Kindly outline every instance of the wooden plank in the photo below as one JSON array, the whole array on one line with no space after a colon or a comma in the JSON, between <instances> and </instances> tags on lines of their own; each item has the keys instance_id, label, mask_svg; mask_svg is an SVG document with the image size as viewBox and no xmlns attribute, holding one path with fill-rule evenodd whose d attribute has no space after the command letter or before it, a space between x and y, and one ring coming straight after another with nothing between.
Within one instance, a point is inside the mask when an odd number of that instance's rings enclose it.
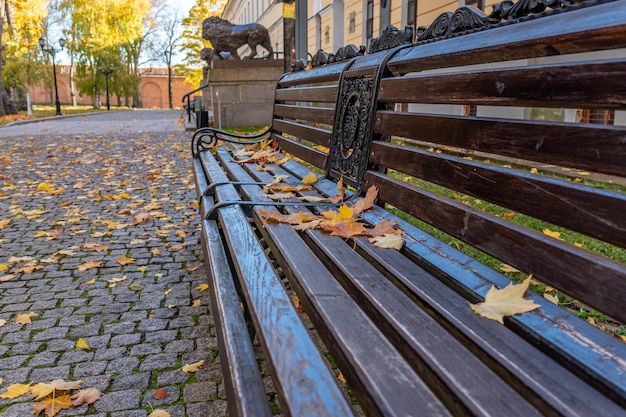
<instances>
[{"instance_id":1,"label":"wooden plank","mask_svg":"<svg viewBox=\"0 0 626 417\"><path fill-rule=\"evenodd\" d=\"M309 70L305 71L298 71L284 74L279 80L277 84L281 87L287 87L297 85L312 84L328 82L330 83L338 81L342 71L349 62L344 62L342 63L327 65Z\"/></svg>"},{"instance_id":2,"label":"wooden plank","mask_svg":"<svg viewBox=\"0 0 626 417\"><path fill-rule=\"evenodd\" d=\"M278 392L283 400L281 404L286 415L301 416L325 416L352 415L351 409L326 364L325 360L320 354L271 265L240 207L235 205L219 209L219 221L238 275L240 285L271 370ZM229 181L219 166L204 153L202 159L205 171L211 183ZM216 193L218 201L230 201L239 197L233 185L217 186Z\"/></svg>"},{"instance_id":3,"label":"wooden plank","mask_svg":"<svg viewBox=\"0 0 626 417\"><path fill-rule=\"evenodd\" d=\"M371 162L502 206L594 237L626 248L626 194L615 192L524 172L417 149L408 148L381 142L374 142L372 147Z\"/></svg>"},{"instance_id":4,"label":"wooden plank","mask_svg":"<svg viewBox=\"0 0 626 417\"><path fill-rule=\"evenodd\" d=\"M328 85L326 86L300 87L296 88L284 88L276 90L275 101L280 102L315 102L330 103L334 104L336 100L337 90L337 85Z\"/></svg>"},{"instance_id":5,"label":"wooden plank","mask_svg":"<svg viewBox=\"0 0 626 417\"><path fill-rule=\"evenodd\" d=\"M357 248L405 292L422 307L460 339L464 345L469 347L493 369L545 414L557 413L562 416L583 417L588 415L611 417L620 414L620 407L583 382L568 370L503 326L495 322L478 316L472 312L465 299L416 265L399 251L381 249L373 246L364 238L357 238L356 242ZM557 320L561 315L561 311L558 316L552 319Z\"/></svg>"},{"instance_id":6,"label":"wooden plank","mask_svg":"<svg viewBox=\"0 0 626 417\"><path fill-rule=\"evenodd\" d=\"M622 406L626 408L626 379L622 378L626 370L626 345L621 341L567 312L536 294L528 292L527 297L542 307L530 313L512 316L505 319L506 326L514 331L572 372ZM474 302L482 301L492 284L501 289L510 284L511 280L476 260L439 240L379 207L375 206L363 214L364 220L375 223L385 220L396 220L399 226L409 237L406 241L403 253L419 266L438 278L469 301ZM491 345L491 340L486 340L486 346ZM527 360L525 355L521 361Z\"/></svg>"},{"instance_id":7,"label":"wooden plank","mask_svg":"<svg viewBox=\"0 0 626 417\"><path fill-rule=\"evenodd\" d=\"M274 119L272 126L272 131L277 133L280 132L293 136L327 147L330 146L331 134L328 130L292 121L278 119Z\"/></svg>"},{"instance_id":8,"label":"wooden plank","mask_svg":"<svg viewBox=\"0 0 626 417\"><path fill-rule=\"evenodd\" d=\"M423 410L429 416L445 416L449 415L440 402L406 362L400 354L339 284L327 268L311 251L295 230L284 224L265 224L255 208L254 218L273 249L272 253L278 258L296 290L300 299L305 305L315 326L358 398L368 416L406 416L416 409ZM269 174L250 170L256 177L251 177L242 167L232 162L228 152L218 152L218 156L233 178L243 181L271 181ZM268 200L259 186L243 186L242 190L249 199L256 201Z\"/></svg>"},{"instance_id":9,"label":"wooden plank","mask_svg":"<svg viewBox=\"0 0 626 417\"><path fill-rule=\"evenodd\" d=\"M305 106L283 105L277 104L274 108L274 117L278 116L290 119L297 119L301 121L306 121L314 123L320 123L328 125L333 125L334 109L330 108L312 107Z\"/></svg>"},{"instance_id":10,"label":"wooden plank","mask_svg":"<svg viewBox=\"0 0 626 417\"><path fill-rule=\"evenodd\" d=\"M355 253L353 249L340 238L331 236L319 231L307 231L316 252L326 265L332 265L331 271L343 284L351 295L396 345L414 367L439 395L450 409L458 415L491 416L530 416L539 414L527 401L516 393L455 339L443 328L439 327L431 317L416 305L366 261Z\"/></svg>"},{"instance_id":11,"label":"wooden plank","mask_svg":"<svg viewBox=\"0 0 626 417\"><path fill-rule=\"evenodd\" d=\"M398 208L411 214L522 271L533 274L535 278L558 289L622 322L626 321L626 310L623 309L621 300L626 299L626 266L542 234L485 213L373 171L368 171L366 177L367 185L378 185L380 198Z\"/></svg>"},{"instance_id":12,"label":"wooden plank","mask_svg":"<svg viewBox=\"0 0 626 417\"><path fill-rule=\"evenodd\" d=\"M197 201L202 205L202 197L204 193L208 186L204 172L199 158L192 158L192 168L194 175L194 177Z\"/></svg>"},{"instance_id":13,"label":"wooden plank","mask_svg":"<svg viewBox=\"0 0 626 417\"><path fill-rule=\"evenodd\" d=\"M626 148L623 143L626 132L624 127L610 126L506 120L472 117L448 116L429 114L417 114L386 111L378 111L374 131L384 135L393 135L488 153L558 165L612 175L626 176Z\"/></svg>"},{"instance_id":14,"label":"wooden plank","mask_svg":"<svg viewBox=\"0 0 626 417\"><path fill-rule=\"evenodd\" d=\"M445 67L452 65L464 65L548 56L569 54L626 47L626 1L620 0L545 17L467 34L445 40L422 44L412 48L402 50L389 61L388 68L396 75L405 73Z\"/></svg>"},{"instance_id":15,"label":"wooden plank","mask_svg":"<svg viewBox=\"0 0 626 417\"><path fill-rule=\"evenodd\" d=\"M284 151L318 167L323 169L326 163L327 155L322 152L282 136L275 134L271 136L278 141L280 148Z\"/></svg>"},{"instance_id":16,"label":"wooden plank","mask_svg":"<svg viewBox=\"0 0 626 417\"><path fill-rule=\"evenodd\" d=\"M626 77L626 59L605 61L595 61L588 63L576 63L553 65L539 65L499 69L492 69L457 72L452 67L448 73L398 77L381 80L379 100L383 102L438 104L463 104L517 106L522 107L593 108L609 109L626 107L626 86L623 81ZM602 74L602 81L598 82L598 74Z\"/></svg>"}]
</instances>

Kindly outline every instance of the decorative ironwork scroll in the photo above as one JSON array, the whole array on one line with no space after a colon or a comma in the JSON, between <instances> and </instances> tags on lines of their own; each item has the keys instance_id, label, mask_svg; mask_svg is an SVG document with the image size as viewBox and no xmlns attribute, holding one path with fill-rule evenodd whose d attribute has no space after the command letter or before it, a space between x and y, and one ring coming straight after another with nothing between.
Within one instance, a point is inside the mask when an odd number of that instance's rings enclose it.
<instances>
[{"instance_id":1,"label":"decorative ironwork scroll","mask_svg":"<svg viewBox=\"0 0 626 417\"><path fill-rule=\"evenodd\" d=\"M493 11L488 15L473 7L465 6L458 9L454 12L446 12L438 16L430 26L418 28L416 43L444 39L467 32L486 29L527 19L540 16L545 13L566 11L597 4L610 2L616 0L520 0L516 2L506 0L493 5Z\"/></svg>"},{"instance_id":2,"label":"decorative ironwork scroll","mask_svg":"<svg viewBox=\"0 0 626 417\"><path fill-rule=\"evenodd\" d=\"M373 53L394 48L400 45L413 42L414 32L413 27L407 25L404 30L399 30L393 26L388 26L383 32L380 37L370 39L367 50L368 53Z\"/></svg>"},{"instance_id":3,"label":"decorative ironwork scroll","mask_svg":"<svg viewBox=\"0 0 626 417\"><path fill-rule=\"evenodd\" d=\"M335 54L325 52L321 49L312 57L311 62L311 67L315 68L321 66L334 63L338 63L347 61L355 57L360 55L364 55L365 51L364 45L359 48L352 44L346 46L338 49Z\"/></svg>"}]
</instances>

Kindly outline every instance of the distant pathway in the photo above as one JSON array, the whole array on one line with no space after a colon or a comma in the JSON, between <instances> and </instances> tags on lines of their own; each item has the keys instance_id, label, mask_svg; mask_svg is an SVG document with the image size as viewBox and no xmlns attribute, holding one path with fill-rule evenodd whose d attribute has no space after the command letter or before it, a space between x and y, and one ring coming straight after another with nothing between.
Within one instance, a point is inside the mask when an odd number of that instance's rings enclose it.
<instances>
[{"instance_id":1,"label":"distant pathway","mask_svg":"<svg viewBox=\"0 0 626 417\"><path fill-rule=\"evenodd\" d=\"M189 136L178 123L179 111L131 111L96 114L0 128L0 380L0 396L12 383L47 383L55 379L70 381L83 380L82 388L96 387L105 395L97 402L60 411L59 416L146 417L154 409L165 409L174 417L225 416L225 403L213 321L208 309L208 292L199 286L205 283L194 185L190 167ZM32 416L34 401L29 394L12 399L0 398L0 417ZM180 367L203 360L204 364L196 373L184 373ZM31 324L16 324L18 315L31 313ZM87 343L89 350L75 346L80 339Z\"/></svg>"}]
</instances>

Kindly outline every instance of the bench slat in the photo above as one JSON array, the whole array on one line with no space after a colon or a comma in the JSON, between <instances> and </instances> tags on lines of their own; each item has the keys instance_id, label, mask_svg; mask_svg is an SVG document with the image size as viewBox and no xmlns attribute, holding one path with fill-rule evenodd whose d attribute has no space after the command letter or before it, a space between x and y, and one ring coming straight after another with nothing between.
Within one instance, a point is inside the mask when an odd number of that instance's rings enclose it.
<instances>
[{"instance_id":1,"label":"bench slat","mask_svg":"<svg viewBox=\"0 0 626 417\"><path fill-rule=\"evenodd\" d=\"M373 171L368 171L366 178L368 185L376 185L380 189L379 196L382 200L421 219L455 237L460 239L524 272L531 273L538 279L607 314L622 322L626 322L626 310L622 308L620 300L626 299L626 266L617 263L542 234L511 223L445 198L394 179ZM526 253L524 257L517 256L522 252Z\"/></svg>"},{"instance_id":2,"label":"bench slat","mask_svg":"<svg viewBox=\"0 0 626 417\"><path fill-rule=\"evenodd\" d=\"M283 150L288 153L306 161L320 168L324 168L326 164L327 154L316 149L311 148L307 146L282 136L275 134L271 137L277 140Z\"/></svg>"},{"instance_id":3,"label":"bench slat","mask_svg":"<svg viewBox=\"0 0 626 417\"><path fill-rule=\"evenodd\" d=\"M331 139L330 132L327 130L290 121L278 119L273 119L273 132L280 132L300 138L306 138L306 140L324 146L328 147Z\"/></svg>"},{"instance_id":4,"label":"bench slat","mask_svg":"<svg viewBox=\"0 0 626 417\"><path fill-rule=\"evenodd\" d=\"M373 144L371 161L377 164L502 206L594 237L626 248L626 195L619 193L500 167L467 160L452 156L394 145L377 141Z\"/></svg>"},{"instance_id":5,"label":"bench slat","mask_svg":"<svg viewBox=\"0 0 626 417\"><path fill-rule=\"evenodd\" d=\"M300 416L325 416L352 415L351 409L300 319L295 309L240 208L236 206L219 209L219 221L230 251L238 251L239 255L231 254L238 273L240 285L263 347L265 355L277 384L276 389L285 400L281 404L289 415ZM204 152L201 156L204 169L211 183L228 180L213 157ZM220 201L237 199L238 194L232 185L218 187L216 193Z\"/></svg>"},{"instance_id":6,"label":"bench slat","mask_svg":"<svg viewBox=\"0 0 626 417\"><path fill-rule=\"evenodd\" d=\"M468 65L548 56L569 54L626 47L626 25L622 17L626 15L626 1L620 0L602 4L594 5L592 14L586 8L527 21L522 24L513 24L482 31L435 42L422 44L417 47L402 50L389 61L388 67L395 75L446 67L453 61L456 65Z\"/></svg>"},{"instance_id":7,"label":"bench slat","mask_svg":"<svg viewBox=\"0 0 626 417\"><path fill-rule=\"evenodd\" d=\"M328 125L333 125L334 109L330 108L326 108L301 106L283 105L277 104L274 108L274 116L280 116L285 118L294 119L316 123L320 123Z\"/></svg>"},{"instance_id":8,"label":"bench slat","mask_svg":"<svg viewBox=\"0 0 626 417\"><path fill-rule=\"evenodd\" d=\"M547 123L534 121L498 120L476 117L467 117L378 111L375 131L380 134L387 134L505 156L581 169L601 173L626 176L626 150L623 145L626 130L622 127L557 123Z\"/></svg>"},{"instance_id":9,"label":"bench slat","mask_svg":"<svg viewBox=\"0 0 626 417\"><path fill-rule=\"evenodd\" d=\"M336 99L337 89L336 85L332 86L324 86L289 88L285 88L276 90L275 99L278 102L310 102L335 103Z\"/></svg>"},{"instance_id":10,"label":"bench slat","mask_svg":"<svg viewBox=\"0 0 626 417\"><path fill-rule=\"evenodd\" d=\"M216 223L212 221L203 220L202 237L202 247L207 264L209 290L212 308L212 314L215 320L221 366L223 370L224 384L228 397L241 398L241 402L228 402L229 416L268 417L272 415L261 376L257 369L256 356L249 335L246 322L239 304L239 299L227 257L225 253ZM201 196L208 186L200 159L196 158L193 161L197 190L202 192L199 197L201 216L205 218L207 207L213 206L213 199Z\"/></svg>"},{"instance_id":11,"label":"bench slat","mask_svg":"<svg viewBox=\"0 0 626 417\"><path fill-rule=\"evenodd\" d=\"M572 108L600 108L605 109L626 107L626 86L623 81L626 77L626 61L622 59L603 62L577 63L554 65L528 66L502 69L491 69L479 71L467 71L455 73L455 68L449 68L449 73L419 75L382 79L379 100L385 102L440 104L461 104ZM602 74L602 82L598 82L598 74Z\"/></svg>"}]
</instances>

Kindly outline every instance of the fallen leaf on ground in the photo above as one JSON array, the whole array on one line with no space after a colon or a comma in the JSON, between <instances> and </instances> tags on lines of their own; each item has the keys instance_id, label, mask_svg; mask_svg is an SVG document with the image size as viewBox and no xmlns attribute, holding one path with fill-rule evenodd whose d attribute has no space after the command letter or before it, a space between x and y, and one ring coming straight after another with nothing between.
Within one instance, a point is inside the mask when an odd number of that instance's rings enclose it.
<instances>
[{"instance_id":1,"label":"fallen leaf on ground","mask_svg":"<svg viewBox=\"0 0 626 417\"><path fill-rule=\"evenodd\" d=\"M155 391L153 396L154 396L155 399L163 399L167 397L168 395L167 391L161 388L160 388Z\"/></svg>"},{"instance_id":2,"label":"fallen leaf on ground","mask_svg":"<svg viewBox=\"0 0 626 417\"><path fill-rule=\"evenodd\" d=\"M8 226L11 221L11 219L3 219L5 220L0 220L0 230L4 229Z\"/></svg>"},{"instance_id":3,"label":"fallen leaf on ground","mask_svg":"<svg viewBox=\"0 0 626 417\"><path fill-rule=\"evenodd\" d=\"M15 319L16 324L29 324L32 322L30 317L34 317L38 315L37 314L33 312L22 314L18 314L16 317L16 321Z\"/></svg>"},{"instance_id":4,"label":"fallen leaf on ground","mask_svg":"<svg viewBox=\"0 0 626 417\"><path fill-rule=\"evenodd\" d=\"M148 415L148 417L171 417L171 415L168 411L164 410L154 410L153 412Z\"/></svg>"},{"instance_id":5,"label":"fallen leaf on ground","mask_svg":"<svg viewBox=\"0 0 626 417\"><path fill-rule=\"evenodd\" d=\"M81 390L77 393L71 396L73 406L78 406L84 404L91 404L97 401L101 398L103 394L96 388L90 388Z\"/></svg>"},{"instance_id":6,"label":"fallen leaf on ground","mask_svg":"<svg viewBox=\"0 0 626 417\"><path fill-rule=\"evenodd\" d=\"M70 390L79 389L84 381L83 380L73 381L67 381L60 379L51 381L49 384L43 383L39 383L31 388L31 394L34 399L39 399L44 397L56 391L66 391Z\"/></svg>"},{"instance_id":7,"label":"fallen leaf on ground","mask_svg":"<svg viewBox=\"0 0 626 417\"><path fill-rule=\"evenodd\" d=\"M136 262L135 259L127 257L123 255L118 258L117 258L115 262L123 266L135 263Z\"/></svg>"},{"instance_id":8,"label":"fallen leaf on ground","mask_svg":"<svg viewBox=\"0 0 626 417\"><path fill-rule=\"evenodd\" d=\"M548 293L544 293L543 296L545 299L556 305L560 304L559 303L559 299L558 296Z\"/></svg>"},{"instance_id":9,"label":"fallen leaf on ground","mask_svg":"<svg viewBox=\"0 0 626 417\"><path fill-rule=\"evenodd\" d=\"M34 404L33 414L38 414L44 410L47 417L53 417L61 411L69 408L73 405L69 395L61 395L63 396L46 398L41 401Z\"/></svg>"},{"instance_id":10,"label":"fallen leaf on ground","mask_svg":"<svg viewBox=\"0 0 626 417\"><path fill-rule=\"evenodd\" d=\"M17 383L8 386L6 391L0 395L0 399L1 398L13 399L31 392L31 384L21 384Z\"/></svg>"},{"instance_id":11,"label":"fallen leaf on ground","mask_svg":"<svg viewBox=\"0 0 626 417\"><path fill-rule=\"evenodd\" d=\"M86 343L84 339L80 338L79 338L76 343L75 347L81 349L90 350L90 348L88 344Z\"/></svg>"},{"instance_id":12,"label":"fallen leaf on ground","mask_svg":"<svg viewBox=\"0 0 626 417\"><path fill-rule=\"evenodd\" d=\"M201 291L204 291L208 289L209 288L208 284L204 283L199 285L195 288Z\"/></svg>"},{"instance_id":13,"label":"fallen leaf on ground","mask_svg":"<svg viewBox=\"0 0 626 417\"><path fill-rule=\"evenodd\" d=\"M201 304L201 300L197 299L192 301L192 307L199 307L203 304Z\"/></svg>"},{"instance_id":14,"label":"fallen leaf on ground","mask_svg":"<svg viewBox=\"0 0 626 417\"><path fill-rule=\"evenodd\" d=\"M0 327L4 326L7 322L6 320L2 319L0 319ZM1 385L1 380L0 383Z\"/></svg>"},{"instance_id":15,"label":"fallen leaf on ground","mask_svg":"<svg viewBox=\"0 0 626 417\"><path fill-rule=\"evenodd\" d=\"M204 364L204 360L201 360L201 361L191 364L186 364L181 368L183 372L187 373L191 372L195 372L199 370L202 365Z\"/></svg>"},{"instance_id":16,"label":"fallen leaf on ground","mask_svg":"<svg viewBox=\"0 0 626 417\"><path fill-rule=\"evenodd\" d=\"M90 260L80 265L78 267L79 272L80 271L84 271L96 268L101 267L102 263L102 261L93 261Z\"/></svg>"},{"instance_id":17,"label":"fallen leaf on ground","mask_svg":"<svg viewBox=\"0 0 626 417\"><path fill-rule=\"evenodd\" d=\"M530 276L518 286L511 283L506 287L502 289L496 289L493 285L487 293L483 303L470 304L471 309L477 314L483 317L503 323L503 317L531 311L540 307L532 300L524 299L523 296L530 283L531 278Z\"/></svg>"}]
</instances>

